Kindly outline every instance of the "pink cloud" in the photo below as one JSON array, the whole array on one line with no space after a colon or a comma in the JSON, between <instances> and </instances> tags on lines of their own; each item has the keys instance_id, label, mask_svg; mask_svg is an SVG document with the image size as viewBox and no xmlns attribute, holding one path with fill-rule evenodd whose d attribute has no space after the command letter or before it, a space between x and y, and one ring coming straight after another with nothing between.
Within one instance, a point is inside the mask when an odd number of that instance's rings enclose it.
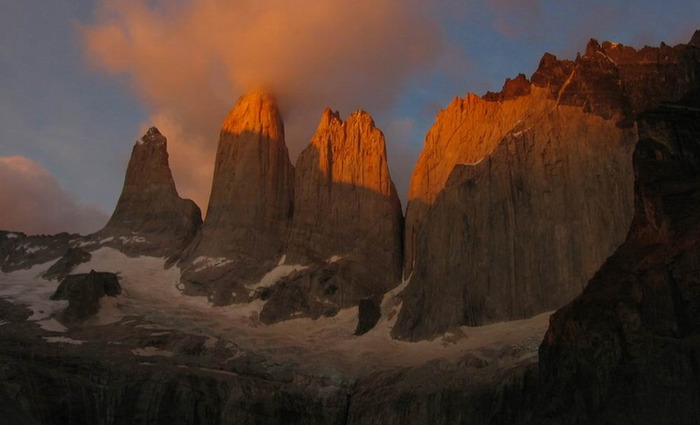
<instances>
[{"instance_id":1,"label":"pink cloud","mask_svg":"<svg viewBox=\"0 0 700 425\"><path fill-rule=\"evenodd\" d=\"M181 195L192 198L205 210L208 197L219 128L227 112L245 91L262 88L273 91L279 100L285 120L287 141L292 159L306 146L325 106L348 112L361 108L375 113L390 106L405 80L428 69L444 47L440 29L424 2L416 0L196 0L187 1L148 0L101 0L93 22L82 27L85 54L95 69L117 76L126 75L134 91L153 112L153 121L174 124L160 128L168 138L173 172Z\"/></svg>"},{"instance_id":2,"label":"pink cloud","mask_svg":"<svg viewBox=\"0 0 700 425\"><path fill-rule=\"evenodd\" d=\"M97 207L78 203L74 196L64 191L53 176L39 164L26 157L14 156L10 157L0 157L0 214L0 229L19 231L31 234L53 234L63 232L75 232L85 234L98 230L108 221L108 215Z\"/></svg>"}]
</instances>

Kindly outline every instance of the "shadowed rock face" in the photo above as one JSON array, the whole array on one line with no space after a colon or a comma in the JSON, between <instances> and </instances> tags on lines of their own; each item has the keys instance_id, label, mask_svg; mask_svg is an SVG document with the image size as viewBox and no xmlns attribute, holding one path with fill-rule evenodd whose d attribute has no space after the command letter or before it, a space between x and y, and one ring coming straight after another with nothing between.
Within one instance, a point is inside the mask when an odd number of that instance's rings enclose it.
<instances>
[{"instance_id":1,"label":"shadowed rock face","mask_svg":"<svg viewBox=\"0 0 700 425\"><path fill-rule=\"evenodd\" d=\"M261 320L269 323L289 318L292 314L316 317L320 315L333 315L340 309L356 305L363 299L380 295L397 284L400 278L402 260L401 251L403 218L399 199L389 173L384 136L366 112L358 111L350 115L346 121L342 121L336 112L326 109L314 136L297 161L295 179L294 216L287 249L286 262L293 264L304 264L310 267L285 278L271 292L270 297L261 314Z\"/></svg>"},{"instance_id":2,"label":"shadowed rock face","mask_svg":"<svg viewBox=\"0 0 700 425\"><path fill-rule=\"evenodd\" d=\"M90 261L92 257L90 253L80 248L69 248L62 257L58 260L48 269L42 275L45 279L52 280L61 280L67 276L77 265Z\"/></svg>"},{"instance_id":3,"label":"shadowed rock face","mask_svg":"<svg viewBox=\"0 0 700 425\"><path fill-rule=\"evenodd\" d=\"M402 215L400 203L388 168L384 136L375 126L371 117L364 111L356 111L344 122L332 111L326 110L309 146L301 153L296 165L294 217L288 248L288 261L307 260L326 260L335 255L349 258L365 264L386 281L379 289L386 290L400 278Z\"/></svg>"},{"instance_id":4,"label":"shadowed rock face","mask_svg":"<svg viewBox=\"0 0 700 425\"><path fill-rule=\"evenodd\" d=\"M309 146L303 151L297 162L295 186L295 213L288 248L291 263L297 260L327 260L335 255L368 265L383 279L382 289L386 289L399 278L401 258L400 246L402 219L401 205L388 169L384 136L375 126L371 117L364 111L354 112L344 123L336 113L326 109Z\"/></svg>"},{"instance_id":5,"label":"shadowed rock face","mask_svg":"<svg viewBox=\"0 0 700 425\"><path fill-rule=\"evenodd\" d=\"M169 166L167 148L167 139L155 127L151 127L147 132L134 146L127 169L123 189L113 214L105 228L92 236L97 239L109 239L104 243L119 249L128 254L176 257L188 245L201 223L201 212L193 201L179 198Z\"/></svg>"},{"instance_id":6,"label":"shadowed rock face","mask_svg":"<svg viewBox=\"0 0 700 425\"><path fill-rule=\"evenodd\" d=\"M541 389L541 420L534 422L547 424L578 423L624 423L647 424L670 423L696 423L700 413L700 346L697 339L700 328L700 183L700 96L696 91L694 107L669 106L643 113L638 120L640 141L635 152L636 190L634 219L625 243L608 259L580 296L552 316L549 329L540 348Z\"/></svg>"},{"instance_id":7,"label":"shadowed rock face","mask_svg":"<svg viewBox=\"0 0 700 425\"><path fill-rule=\"evenodd\" d=\"M469 94L465 100L457 99L440 115L426 138L426 145L413 174L406 226L405 272L414 271L393 335L399 338L422 339L462 324L474 325L532 315L559 306L578 294L600 265L624 239L632 217L633 193L631 155L637 135L633 120L637 111L663 99L676 100L697 86L698 48L680 45L673 52L663 57L664 46L657 49L656 63L664 57L670 66L659 66L655 75L646 64L642 67L647 76L636 82L633 62L617 64L615 60L625 48L618 45L590 41L585 55L574 61L559 61L552 55L544 55L529 92L522 89L522 78L507 82L504 91L508 96L492 94L488 97L499 101L488 101ZM651 100L638 93L655 93ZM667 88L662 81L678 81Z\"/></svg>"},{"instance_id":8,"label":"shadowed rock face","mask_svg":"<svg viewBox=\"0 0 700 425\"><path fill-rule=\"evenodd\" d=\"M22 269L28 269L37 264L45 263L59 258L63 255L73 246L75 242L81 240L81 236L77 234L60 233L55 235L27 235L21 232L10 232L0 230L0 271L7 273Z\"/></svg>"},{"instance_id":9,"label":"shadowed rock face","mask_svg":"<svg viewBox=\"0 0 700 425\"><path fill-rule=\"evenodd\" d=\"M230 302L231 289L257 279L274 265L282 254L292 213L293 179L293 170L285 143L283 123L274 98L268 94L255 92L241 97L224 121L220 135L208 212L204 223L180 265L183 270L183 279L189 283L189 291L208 293L215 281L218 303ZM217 258L226 259L218 263L219 267L206 265L215 263Z\"/></svg>"}]
</instances>

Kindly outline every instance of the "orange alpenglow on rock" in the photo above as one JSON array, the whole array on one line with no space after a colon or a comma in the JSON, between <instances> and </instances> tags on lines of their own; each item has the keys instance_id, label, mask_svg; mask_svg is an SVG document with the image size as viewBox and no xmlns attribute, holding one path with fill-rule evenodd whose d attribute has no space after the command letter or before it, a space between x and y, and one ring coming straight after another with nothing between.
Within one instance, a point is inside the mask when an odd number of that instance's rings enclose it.
<instances>
[{"instance_id":1,"label":"orange alpenglow on rock","mask_svg":"<svg viewBox=\"0 0 700 425\"><path fill-rule=\"evenodd\" d=\"M293 170L285 143L283 122L274 96L263 92L254 92L241 97L225 119L221 130L207 215L201 229L180 264L183 271L183 280L188 283L187 293L215 293L215 302L220 304L235 301L231 299L233 290L258 279L277 262L283 251L292 212L293 182Z\"/></svg>"},{"instance_id":2,"label":"orange alpenglow on rock","mask_svg":"<svg viewBox=\"0 0 700 425\"><path fill-rule=\"evenodd\" d=\"M302 263L306 268L286 277L272 289L260 315L260 320L267 324L302 316L314 318L335 315L340 309L359 305L361 320L355 333L360 334L368 331L379 318L379 304L384 293L399 282L402 262L401 247L403 218L399 199L389 173L384 136L367 112L357 110L343 122L337 113L327 109L309 145L301 154L296 164L294 200L294 214L286 259L287 263Z\"/></svg>"},{"instance_id":3,"label":"orange alpenglow on rock","mask_svg":"<svg viewBox=\"0 0 700 425\"><path fill-rule=\"evenodd\" d=\"M585 54L574 61L560 60L546 53L529 83L523 76L507 81L503 92L457 99L438 115L412 176L406 222L404 275L414 274L405 292L403 306L392 332L394 337L413 340L426 338L458 325L475 325L530 316L560 306L578 294L606 258L623 242L633 213L633 173L631 155L638 138L635 122L638 113L665 101L679 100L697 86L696 71L700 57L695 46L683 45L636 50L619 44L590 41Z\"/></svg>"},{"instance_id":4,"label":"orange alpenglow on rock","mask_svg":"<svg viewBox=\"0 0 700 425\"><path fill-rule=\"evenodd\" d=\"M350 257L382 276L385 280L378 288L390 289L400 279L402 216L401 206L388 168L384 135L376 127L370 115L363 111L356 111L343 122L337 113L327 109L309 145L301 154L296 165L294 214L293 227L289 245L290 257L326 259L334 255Z\"/></svg>"}]
</instances>

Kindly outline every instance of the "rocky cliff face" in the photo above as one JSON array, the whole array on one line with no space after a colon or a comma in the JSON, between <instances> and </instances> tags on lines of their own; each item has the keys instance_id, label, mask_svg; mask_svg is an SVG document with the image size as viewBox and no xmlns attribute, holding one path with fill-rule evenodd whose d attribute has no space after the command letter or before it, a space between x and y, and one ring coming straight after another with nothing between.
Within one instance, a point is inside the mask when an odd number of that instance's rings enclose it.
<instances>
[{"instance_id":1,"label":"rocky cliff face","mask_svg":"<svg viewBox=\"0 0 700 425\"><path fill-rule=\"evenodd\" d=\"M225 303L237 300L231 298L233 289L259 278L276 263L283 253L283 249L292 215L293 183L293 170L285 143L283 122L274 97L265 93L255 92L240 98L223 123L220 135L208 212L204 223L180 265L183 270L183 279L188 282L190 293L208 293L214 287L216 303Z\"/></svg>"},{"instance_id":2,"label":"rocky cliff face","mask_svg":"<svg viewBox=\"0 0 700 425\"><path fill-rule=\"evenodd\" d=\"M293 264L304 264L306 268L284 278L265 295L266 303L259 319L268 324L301 315L312 317L335 315L340 309L356 305L362 300L380 299L382 294L398 283L401 272L401 236L403 229L403 216L400 203L387 164L384 136L367 112L358 111L350 115L346 121L342 121L337 113L327 108L309 145L300 155L296 165L294 196L294 215L287 249L286 262Z\"/></svg>"},{"instance_id":3,"label":"rocky cliff face","mask_svg":"<svg viewBox=\"0 0 700 425\"><path fill-rule=\"evenodd\" d=\"M384 136L375 126L371 117L365 111L356 111L344 123L337 113L327 109L308 147L301 153L296 165L294 217L288 248L290 262L298 260L326 260L335 255L362 263L386 281L380 288L383 292L400 278L402 213L399 199L389 173Z\"/></svg>"},{"instance_id":4,"label":"rocky cliff face","mask_svg":"<svg viewBox=\"0 0 700 425\"><path fill-rule=\"evenodd\" d=\"M275 309L275 314L263 310L263 318L277 316L286 304L290 314L306 309L309 314L316 299L322 307L319 311L329 313L358 303L361 299L379 296L399 282L402 264L401 245L403 218L400 203L388 169L384 136L364 110L353 113L343 122L335 111L326 110L309 145L301 154L296 164L294 210L294 217L287 249L286 262L310 265L307 269L291 276L273 292L266 309ZM290 298L291 292L303 287L300 292L309 308L300 308L298 303L279 303L278 299Z\"/></svg>"},{"instance_id":5,"label":"rocky cliff face","mask_svg":"<svg viewBox=\"0 0 700 425\"><path fill-rule=\"evenodd\" d=\"M200 209L190 200L181 199L178 195L169 166L167 148L167 139L155 127L151 127L147 132L134 146L126 173L123 189L113 214L106 226L91 238L130 254L177 257L190 242L197 231L202 221Z\"/></svg>"},{"instance_id":6,"label":"rocky cliff face","mask_svg":"<svg viewBox=\"0 0 700 425\"><path fill-rule=\"evenodd\" d=\"M635 152L636 186L635 217L625 243L609 258L580 296L553 316L540 351L540 365L542 381L540 423L624 423L647 424L670 423L695 423L700 416L700 376L698 368L700 353L697 336L700 331L700 282L697 271L700 266L700 196L700 94L695 92L693 107L671 105L643 113L639 120L640 141Z\"/></svg>"},{"instance_id":7,"label":"rocky cliff face","mask_svg":"<svg viewBox=\"0 0 700 425\"><path fill-rule=\"evenodd\" d=\"M675 55L663 55L664 47L656 49L656 63L639 65L642 70L621 59L631 48L609 43L600 44L591 40L584 55L573 61L560 61L547 53L529 83L522 77L507 81L501 93L455 101L438 116L412 178L406 229L406 272L413 270L412 280L406 291L404 304L393 333L398 338L422 339L462 324L478 324L527 316L562 304L579 293L593 273L624 239L632 216L633 200L631 154L637 135L633 120L637 111L663 99L673 100L697 86L698 54L693 46L674 47ZM643 73L648 88L635 85ZM660 82L668 80L678 82L667 87ZM656 98L644 97L645 92L657 93ZM666 60L670 66L655 66Z\"/></svg>"}]
</instances>

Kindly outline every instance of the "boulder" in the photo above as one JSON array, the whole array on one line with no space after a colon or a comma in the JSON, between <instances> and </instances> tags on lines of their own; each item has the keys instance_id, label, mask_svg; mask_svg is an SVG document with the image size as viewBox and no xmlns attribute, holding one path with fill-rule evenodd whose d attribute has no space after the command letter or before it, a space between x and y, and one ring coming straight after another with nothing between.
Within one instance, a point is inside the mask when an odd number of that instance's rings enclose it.
<instances>
[{"instance_id":1,"label":"boulder","mask_svg":"<svg viewBox=\"0 0 700 425\"><path fill-rule=\"evenodd\" d=\"M99 301L102 296L116 296L121 294L121 287L119 284L117 275L110 272L97 272L93 270L89 273L68 275L61 282L55 292L51 297L52 300L68 300L69 304L62 314L63 318L67 321L82 321L96 314L99 310L100 306Z\"/></svg>"}]
</instances>

